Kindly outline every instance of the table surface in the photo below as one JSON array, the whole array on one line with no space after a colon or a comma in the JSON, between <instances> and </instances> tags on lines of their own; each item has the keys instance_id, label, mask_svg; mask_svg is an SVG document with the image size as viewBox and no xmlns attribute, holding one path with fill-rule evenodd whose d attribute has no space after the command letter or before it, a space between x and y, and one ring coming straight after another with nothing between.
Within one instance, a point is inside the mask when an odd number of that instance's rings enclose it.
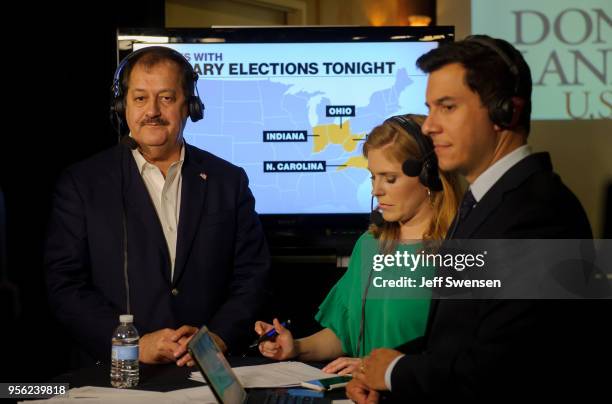
<instances>
[{"instance_id":1,"label":"table surface","mask_svg":"<svg viewBox=\"0 0 612 404\"><path fill-rule=\"evenodd\" d=\"M140 390L166 392L175 390L202 386L204 384L189 379L190 372L197 371L197 367L179 367L173 363L161 365L152 365L140 364L140 376L139 385L133 389ZM110 387L110 364L102 364L94 367L80 369L56 376L51 382L58 383L68 383L70 388L87 386ZM266 358L260 357L231 357L227 358L232 367L257 365L275 362ZM325 396L334 399L341 399L346 398L343 388L326 393ZM326 364L319 362L313 363L309 361L309 365L321 368ZM285 389L274 389L281 391Z\"/></svg>"}]
</instances>

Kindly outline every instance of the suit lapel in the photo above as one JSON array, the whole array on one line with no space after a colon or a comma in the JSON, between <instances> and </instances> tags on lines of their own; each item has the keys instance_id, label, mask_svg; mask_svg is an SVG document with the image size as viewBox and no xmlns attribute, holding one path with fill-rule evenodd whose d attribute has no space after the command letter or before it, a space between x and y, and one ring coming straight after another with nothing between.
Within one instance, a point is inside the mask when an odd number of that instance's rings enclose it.
<instances>
[{"instance_id":1,"label":"suit lapel","mask_svg":"<svg viewBox=\"0 0 612 404\"><path fill-rule=\"evenodd\" d=\"M132 234L130 238L133 242L128 244L128 252L130 248L130 244L134 245L136 241L140 242L144 239L144 243L148 244L147 240L153 240L153 246L145 245L144 249L141 253L150 254L149 248L156 249L163 258L164 262L159 265L162 271L162 275L163 279L170 280L170 257L160 221L148 191L139 172L135 161L130 151L126 148L123 160L123 170L125 178L124 188L125 190L125 203L128 222L128 228L133 232L137 229L138 231L136 235ZM134 218L135 223L130 227L129 223L130 218ZM137 234L146 235L143 237Z\"/></svg>"},{"instance_id":2,"label":"suit lapel","mask_svg":"<svg viewBox=\"0 0 612 404\"><path fill-rule=\"evenodd\" d=\"M192 246L193 240L197 232L200 223L200 219L205 203L208 181L205 166L195 153L192 146L185 144L185 160L182 169L181 203L177 239L175 266L174 272L173 285L177 283L183 272Z\"/></svg>"},{"instance_id":3,"label":"suit lapel","mask_svg":"<svg viewBox=\"0 0 612 404\"><path fill-rule=\"evenodd\" d=\"M504 194L518 187L532 175L536 172L544 170L552 171L552 164L548 153L536 153L525 158L509 169L486 193L469 215L464 222L459 225L453 238L457 239L466 238L472 238L481 224L487 220L498 206L503 202Z\"/></svg>"}]
</instances>

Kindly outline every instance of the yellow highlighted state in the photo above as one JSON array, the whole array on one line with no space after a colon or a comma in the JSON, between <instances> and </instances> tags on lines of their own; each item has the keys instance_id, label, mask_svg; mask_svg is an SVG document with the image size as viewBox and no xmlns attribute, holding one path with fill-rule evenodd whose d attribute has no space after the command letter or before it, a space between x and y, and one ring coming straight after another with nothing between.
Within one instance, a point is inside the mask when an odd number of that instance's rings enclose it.
<instances>
[{"instance_id":1,"label":"yellow highlighted state","mask_svg":"<svg viewBox=\"0 0 612 404\"><path fill-rule=\"evenodd\" d=\"M346 166L341 166L337 167L337 171L353 167L354 168L358 168L367 169L367 160L365 157L361 156L353 156L348 159L344 164Z\"/></svg>"},{"instance_id":2,"label":"yellow highlighted state","mask_svg":"<svg viewBox=\"0 0 612 404\"><path fill-rule=\"evenodd\" d=\"M344 121L341 128L338 124L332 124L318 125L313 127L314 142L313 143L313 153L321 152L329 144L337 144L342 145L343 149L348 152L351 152L355 150L359 142L358 141L363 139L366 135L362 134L353 134L350 130L350 121Z\"/></svg>"}]
</instances>

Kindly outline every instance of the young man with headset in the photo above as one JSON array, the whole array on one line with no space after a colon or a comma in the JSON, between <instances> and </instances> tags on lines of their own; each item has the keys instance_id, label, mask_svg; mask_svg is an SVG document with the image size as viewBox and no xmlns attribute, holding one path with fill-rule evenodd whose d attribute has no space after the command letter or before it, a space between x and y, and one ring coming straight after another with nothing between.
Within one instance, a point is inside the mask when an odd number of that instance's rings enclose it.
<instances>
[{"instance_id":1,"label":"young man with headset","mask_svg":"<svg viewBox=\"0 0 612 404\"><path fill-rule=\"evenodd\" d=\"M432 138L440 169L459 172L468 180L469 187L446 239L479 239L546 238L592 239L591 228L580 202L553 171L549 153L533 153L527 143L530 126L532 84L530 70L520 52L506 41L478 34L458 42L446 44L422 56L417 62L420 69L429 74L426 98L429 114L422 131ZM552 302L517 300L437 300L432 302L425 336L395 349L376 349L362 364L354 379L347 387L348 396L358 402L376 402L383 396L399 402L437 401L444 399L491 400L495 401L521 397L527 393L552 397L564 391L566 381L577 382L574 372L570 378L564 370L585 372L572 366L583 363L574 352L585 349L583 336L589 332L579 320L582 302Z\"/></svg>"},{"instance_id":2,"label":"young man with headset","mask_svg":"<svg viewBox=\"0 0 612 404\"><path fill-rule=\"evenodd\" d=\"M265 299L264 289L269 269L269 254L244 170L184 142L183 131L188 117L195 122L203 117L204 106L197 93L197 75L180 53L168 48L156 46L144 48L129 55L117 68L111 92L111 116L121 136L126 126L129 132L116 147L98 154L66 170L57 184L47 240L45 259L50 300L56 315L76 340L77 367L94 362L109 362L111 336L121 313L133 313L136 327L141 334L139 356L140 362L191 364L191 358L185 353L187 340L205 323L223 349L239 349L250 337L247 333Z\"/></svg>"}]
</instances>

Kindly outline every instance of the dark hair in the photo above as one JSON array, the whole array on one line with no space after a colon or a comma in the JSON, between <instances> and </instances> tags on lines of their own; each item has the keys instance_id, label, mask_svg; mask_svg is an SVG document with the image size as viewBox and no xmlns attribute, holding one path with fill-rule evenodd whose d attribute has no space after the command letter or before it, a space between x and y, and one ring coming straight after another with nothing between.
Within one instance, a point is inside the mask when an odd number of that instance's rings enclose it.
<instances>
[{"instance_id":1,"label":"dark hair","mask_svg":"<svg viewBox=\"0 0 612 404\"><path fill-rule=\"evenodd\" d=\"M466 69L465 82L470 89L478 94L483 105L491 112L497 105L500 99L518 97L525 101L519 117L516 127L524 130L526 136L530 130L532 80L530 69L520 52L505 40L479 35L480 41L468 39L456 42L445 43L421 56L416 63L419 68L426 73L431 73L449 64L459 63ZM519 72L516 76L512 73L508 64L492 47L497 47L517 68ZM490 42L491 46L483 45L483 41Z\"/></svg>"},{"instance_id":2,"label":"dark hair","mask_svg":"<svg viewBox=\"0 0 612 404\"><path fill-rule=\"evenodd\" d=\"M165 61L174 63L180 70L181 85L186 99L194 94L194 73L190 64L181 54L170 48L158 46L143 48L137 56L136 54L125 67L121 73L121 77L122 95L127 95L130 74L134 67L139 64L147 69L155 66Z\"/></svg>"}]
</instances>

